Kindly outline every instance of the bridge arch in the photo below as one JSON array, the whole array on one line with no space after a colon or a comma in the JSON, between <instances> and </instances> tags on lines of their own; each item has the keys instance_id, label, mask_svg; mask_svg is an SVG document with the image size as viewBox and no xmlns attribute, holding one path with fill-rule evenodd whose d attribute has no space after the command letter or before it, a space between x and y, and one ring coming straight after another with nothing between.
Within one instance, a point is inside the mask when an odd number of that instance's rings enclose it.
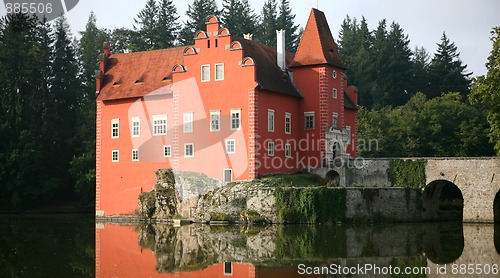
<instances>
[{"instance_id":1,"label":"bridge arch","mask_svg":"<svg viewBox=\"0 0 500 278\"><path fill-rule=\"evenodd\" d=\"M458 186L452 182L447 180L434 180L425 187L423 197L423 202L425 213L429 219L445 221L462 221L463 219L464 198L462 192Z\"/></svg>"},{"instance_id":2,"label":"bridge arch","mask_svg":"<svg viewBox=\"0 0 500 278\"><path fill-rule=\"evenodd\" d=\"M340 184L340 175L337 171L333 170L332 170L328 172L327 173L325 177L328 181L328 182L334 184L332 185L339 186Z\"/></svg>"}]
</instances>

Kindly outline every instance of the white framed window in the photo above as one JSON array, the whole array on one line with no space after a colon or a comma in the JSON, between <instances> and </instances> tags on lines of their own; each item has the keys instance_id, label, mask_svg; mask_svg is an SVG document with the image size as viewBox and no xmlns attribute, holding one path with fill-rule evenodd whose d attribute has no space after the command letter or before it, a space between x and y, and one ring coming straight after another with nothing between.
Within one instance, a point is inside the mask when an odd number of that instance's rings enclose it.
<instances>
[{"instance_id":1,"label":"white framed window","mask_svg":"<svg viewBox=\"0 0 500 278\"><path fill-rule=\"evenodd\" d=\"M285 144L285 157L291 157L291 144Z\"/></svg>"},{"instance_id":2,"label":"white framed window","mask_svg":"<svg viewBox=\"0 0 500 278\"><path fill-rule=\"evenodd\" d=\"M332 115L332 124L333 128L338 129L339 129L338 113L334 112Z\"/></svg>"},{"instance_id":3,"label":"white framed window","mask_svg":"<svg viewBox=\"0 0 500 278\"><path fill-rule=\"evenodd\" d=\"M119 150L112 150L112 162L119 162Z\"/></svg>"},{"instance_id":4,"label":"white framed window","mask_svg":"<svg viewBox=\"0 0 500 278\"><path fill-rule=\"evenodd\" d=\"M268 112L268 131L270 132L274 132L274 123L275 125L274 116L274 110L269 109Z\"/></svg>"},{"instance_id":5,"label":"white framed window","mask_svg":"<svg viewBox=\"0 0 500 278\"><path fill-rule=\"evenodd\" d=\"M132 137L140 137L140 117L134 117L131 119L132 123Z\"/></svg>"},{"instance_id":6,"label":"white framed window","mask_svg":"<svg viewBox=\"0 0 500 278\"><path fill-rule=\"evenodd\" d=\"M306 130L310 130L314 129L315 125L315 116L314 112L305 112L304 115L304 129Z\"/></svg>"},{"instance_id":7,"label":"white framed window","mask_svg":"<svg viewBox=\"0 0 500 278\"><path fill-rule=\"evenodd\" d=\"M347 136L347 144L351 144L351 126L346 126Z\"/></svg>"},{"instance_id":8,"label":"white framed window","mask_svg":"<svg viewBox=\"0 0 500 278\"><path fill-rule=\"evenodd\" d=\"M166 157L172 157L172 149L171 145L164 145L163 148L163 156Z\"/></svg>"},{"instance_id":9,"label":"white framed window","mask_svg":"<svg viewBox=\"0 0 500 278\"><path fill-rule=\"evenodd\" d=\"M114 138L119 138L119 119L112 119L111 122L111 137Z\"/></svg>"},{"instance_id":10,"label":"white framed window","mask_svg":"<svg viewBox=\"0 0 500 278\"><path fill-rule=\"evenodd\" d=\"M217 63L219 64L215 64L215 81L225 80L224 79L224 64L222 63Z\"/></svg>"},{"instance_id":11,"label":"white framed window","mask_svg":"<svg viewBox=\"0 0 500 278\"><path fill-rule=\"evenodd\" d=\"M184 133L192 133L193 131L193 126L194 112L185 112L183 115L183 129Z\"/></svg>"},{"instance_id":12,"label":"white framed window","mask_svg":"<svg viewBox=\"0 0 500 278\"><path fill-rule=\"evenodd\" d=\"M137 149L133 149L132 152L132 161L139 161L139 150Z\"/></svg>"},{"instance_id":13,"label":"white framed window","mask_svg":"<svg viewBox=\"0 0 500 278\"><path fill-rule=\"evenodd\" d=\"M168 119L167 115L154 115L153 118L153 135L166 135L167 133L167 119Z\"/></svg>"},{"instance_id":14,"label":"white framed window","mask_svg":"<svg viewBox=\"0 0 500 278\"><path fill-rule=\"evenodd\" d=\"M332 90L332 98L337 99L337 90L338 89L334 88Z\"/></svg>"},{"instance_id":15,"label":"white framed window","mask_svg":"<svg viewBox=\"0 0 500 278\"><path fill-rule=\"evenodd\" d=\"M206 82L210 81L210 65L202 65L201 68L201 80L202 82Z\"/></svg>"},{"instance_id":16,"label":"white framed window","mask_svg":"<svg viewBox=\"0 0 500 278\"><path fill-rule=\"evenodd\" d=\"M285 134L291 134L291 114L287 112L285 114Z\"/></svg>"},{"instance_id":17,"label":"white framed window","mask_svg":"<svg viewBox=\"0 0 500 278\"><path fill-rule=\"evenodd\" d=\"M226 154L232 154L236 153L236 140L234 139L227 139L226 141L225 139L225 144Z\"/></svg>"},{"instance_id":18,"label":"white framed window","mask_svg":"<svg viewBox=\"0 0 500 278\"><path fill-rule=\"evenodd\" d=\"M274 156L275 154L275 143L270 141L268 143L268 156Z\"/></svg>"},{"instance_id":19,"label":"white framed window","mask_svg":"<svg viewBox=\"0 0 500 278\"><path fill-rule=\"evenodd\" d=\"M241 127L241 109L231 109L230 113L232 114L230 116L231 120L231 130L239 130Z\"/></svg>"},{"instance_id":20,"label":"white framed window","mask_svg":"<svg viewBox=\"0 0 500 278\"><path fill-rule=\"evenodd\" d=\"M192 143L186 143L188 144L184 144L184 157L190 158L188 157L194 157L194 144Z\"/></svg>"},{"instance_id":21,"label":"white framed window","mask_svg":"<svg viewBox=\"0 0 500 278\"><path fill-rule=\"evenodd\" d=\"M223 181L224 183L228 183L232 182L232 169L224 169L223 174ZM232 269L231 272L232 274Z\"/></svg>"},{"instance_id":22,"label":"white framed window","mask_svg":"<svg viewBox=\"0 0 500 278\"><path fill-rule=\"evenodd\" d=\"M211 111L210 112L210 131L214 132L215 131L220 131L220 110L213 110Z\"/></svg>"}]
</instances>

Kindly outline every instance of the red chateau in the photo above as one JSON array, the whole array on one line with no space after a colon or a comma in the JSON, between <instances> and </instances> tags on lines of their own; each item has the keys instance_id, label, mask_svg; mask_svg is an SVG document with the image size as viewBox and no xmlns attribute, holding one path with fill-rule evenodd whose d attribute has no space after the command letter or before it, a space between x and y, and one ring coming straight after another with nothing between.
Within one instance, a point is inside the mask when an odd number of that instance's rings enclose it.
<instances>
[{"instance_id":1,"label":"red chateau","mask_svg":"<svg viewBox=\"0 0 500 278\"><path fill-rule=\"evenodd\" d=\"M323 12L313 8L296 53L284 52L284 33L277 31L279 45L271 47L252 40L230 35L230 30L222 28L216 16L207 18L206 31L197 31L194 45L159 50L131 53L111 54L109 45L104 48L96 83L97 104L96 137L96 214L103 215L132 214L136 208L139 194L144 191L150 191L155 183L155 172L161 168L171 168L177 171L190 171L202 173L220 181L250 180L267 173L290 173L307 168L328 167L336 157L356 157L357 125L357 92L355 87L347 87L345 68Z\"/></svg>"}]
</instances>

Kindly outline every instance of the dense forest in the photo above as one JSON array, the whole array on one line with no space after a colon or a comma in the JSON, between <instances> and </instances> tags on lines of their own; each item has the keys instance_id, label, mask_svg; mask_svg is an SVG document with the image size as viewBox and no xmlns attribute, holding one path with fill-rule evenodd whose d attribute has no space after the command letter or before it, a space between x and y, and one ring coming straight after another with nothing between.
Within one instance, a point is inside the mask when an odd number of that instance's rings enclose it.
<instances>
[{"instance_id":1,"label":"dense forest","mask_svg":"<svg viewBox=\"0 0 500 278\"><path fill-rule=\"evenodd\" d=\"M182 23L172 0L148 0L144 8L138 12L132 28L117 28L113 30L98 28L95 14L90 14L85 30L74 37L65 18L61 17L50 23L22 14L10 14L0 20L0 177L0 212L24 212L56 204L65 205L79 203L79 210L93 211L95 178L95 71L98 67L97 58L102 49L103 42L111 41L113 52L143 51L193 43L194 31L203 29L207 15L216 14L233 35L253 34L253 39L269 45L276 44L275 29L286 29L286 50L295 52L302 30L296 22L289 0L266 0L259 13L250 6L247 0L224 0L221 8L214 0L194 0L188 5L186 21ZM365 20L347 17L342 24L338 42L342 57L349 69L347 75L350 83L357 85L360 91L360 108L359 126L360 140L377 140L377 148L360 149L363 156L479 156L494 155L494 148L500 154L499 53L499 27L492 32L493 50L487 65L488 75L472 80L465 64L460 60L458 48L444 33L436 51L432 56L423 48L410 49L410 40L400 25L394 22L388 28L386 20L381 20L377 28L370 31Z\"/></svg>"}]
</instances>

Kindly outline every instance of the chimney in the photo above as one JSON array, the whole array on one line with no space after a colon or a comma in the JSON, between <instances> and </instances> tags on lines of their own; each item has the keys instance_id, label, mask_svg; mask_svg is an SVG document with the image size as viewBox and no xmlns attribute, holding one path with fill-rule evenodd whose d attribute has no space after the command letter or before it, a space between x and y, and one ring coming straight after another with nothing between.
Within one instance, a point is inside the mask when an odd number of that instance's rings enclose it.
<instances>
[{"instance_id":1,"label":"chimney","mask_svg":"<svg viewBox=\"0 0 500 278\"><path fill-rule=\"evenodd\" d=\"M276 30L277 38L277 63L280 68L282 71L286 71L285 42L285 30Z\"/></svg>"},{"instance_id":2,"label":"chimney","mask_svg":"<svg viewBox=\"0 0 500 278\"><path fill-rule=\"evenodd\" d=\"M105 53L101 53L98 57L99 61L99 70L95 70L96 86L96 96L98 96L100 92L102 84L102 79L105 71L106 65L107 60L111 53L110 45L109 42L104 42L103 45L103 52Z\"/></svg>"}]
</instances>

